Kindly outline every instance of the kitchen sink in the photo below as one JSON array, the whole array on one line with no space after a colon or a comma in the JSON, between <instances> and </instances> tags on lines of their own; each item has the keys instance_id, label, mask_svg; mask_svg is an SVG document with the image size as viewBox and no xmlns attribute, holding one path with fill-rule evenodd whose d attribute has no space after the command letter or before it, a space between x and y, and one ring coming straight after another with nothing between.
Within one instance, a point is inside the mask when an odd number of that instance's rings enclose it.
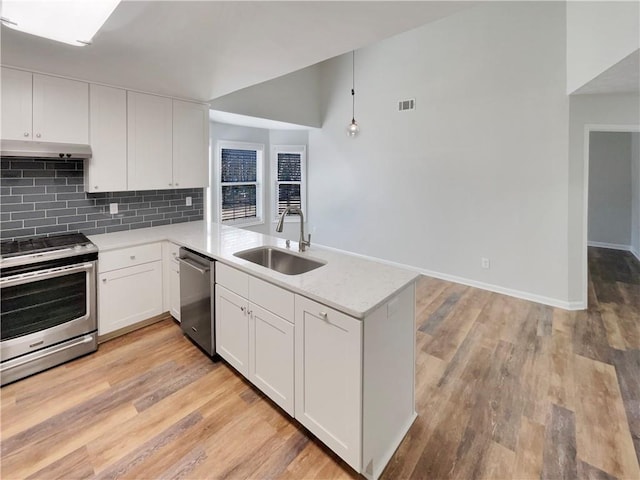
<instances>
[{"instance_id":1,"label":"kitchen sink","mask_svg":"<svg viewBox=\"0 0 640 480\"><path fill-rule=\"evenodd\" d=\"M296 275L308 272L326 264L326 262L301 256L282 249L271 247L258 247L234 253L234 256L276 271L288 275Z\"/></svg>"}]
</instances>

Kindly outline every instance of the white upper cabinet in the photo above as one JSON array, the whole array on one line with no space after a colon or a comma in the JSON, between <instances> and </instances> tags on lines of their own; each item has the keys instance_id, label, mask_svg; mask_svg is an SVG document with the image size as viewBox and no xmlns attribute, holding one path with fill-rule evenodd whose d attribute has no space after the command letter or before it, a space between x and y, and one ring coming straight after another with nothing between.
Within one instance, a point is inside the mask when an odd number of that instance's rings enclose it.
<instances>
[{"instance_id":1,"label":"white upper cabinet","mask_svg":"<svg viewBox=\"0 0 640 480\"><path fill-rule=\"evenodd\" d=\"M89 143L89 96L88 83L16 70L2 67L2 139L83 144Z\"/></svg>"},{"instance_id":2,"label":"white upper cabinet","mask_svg":"<svg viewBox=\"0 0 640 480\"><path fill-rule=\"evenodd\" d=\"M121 89L91 84L90 89L90 142L92 150L92 158L85 161L85 190L90 192L122 191L127 190L127 95L125 90Z\"/></svg>"},{"instance_id":3,"label":"white upper cabinet","mask_svg":"<svg viewBox=\"0 0 640 480\"><path fill-rule=\"evenodd\" d=\"M30 140L32 136L32 81L33 75L29 72L20 71L2 67L1 72L1 109L2 127L1 136L4 139L19 140Z\"/></svg>"},{"instance_id":4,"label":"white upper cabinet","mask_svg":"<svg viewBox=\"0 0 640 480\"><path fill-rule=\"evenodd\" d=\"M208 106L189 102L173 100L173 179L175 188L192 188L208 186L208 161L209 129Z\"/></svg>"},{"instance_id":5,"label":"white upper cabinet","mask_svg":"<svg viewBox=\"0 0 640 480\"><path fill-rule=\"evenodd\" d=\"M173 125L172 114L172 99L168 98L128 91L127 95L128 109L128 190L170 189L174 188L172 168L172 129Z\"/></svg>"},{"instance_id":6,"label":"white upper cabinet","mask_svg":"<svg viewBox=\"0 0 640 480\"><path fill-rule=\"evenodd\" d=\"M89 140L88 123L89 108L88 104L89 96L88 83L43 75L33 74L33 135L35 141L40 141L81 144L88 144Z\"/></svg>"}]
</instances>

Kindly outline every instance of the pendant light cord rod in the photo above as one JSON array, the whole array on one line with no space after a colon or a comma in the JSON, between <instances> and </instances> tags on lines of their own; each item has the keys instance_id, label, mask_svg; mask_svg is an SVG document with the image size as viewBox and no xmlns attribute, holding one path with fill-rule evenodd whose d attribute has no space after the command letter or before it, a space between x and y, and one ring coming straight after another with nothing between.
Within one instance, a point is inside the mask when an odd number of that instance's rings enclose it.
<instances>
[{"instance_id":1,"label":"pendant light cord rod","mask_svg":"<svg viewBox=\"0 0 640 480\"><path fill-rule=\"evenodd\" d=\"M351 91L352 97L352 122L355 121L355 50L353 50L352 53L352 87Z\"/></svg>"}]
</instances>

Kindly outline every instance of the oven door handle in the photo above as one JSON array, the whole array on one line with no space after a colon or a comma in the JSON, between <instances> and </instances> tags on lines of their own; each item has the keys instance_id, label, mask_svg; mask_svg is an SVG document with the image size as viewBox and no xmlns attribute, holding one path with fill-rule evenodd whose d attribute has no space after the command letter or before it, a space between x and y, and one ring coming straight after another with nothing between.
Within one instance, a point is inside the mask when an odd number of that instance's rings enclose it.
<instances>
[{"instance_id":1,"label":"oven door handle","mask_svg":"<svg viewBox=\"0 0 640 480\"><path fill-rule=\"evenodd\" d=\"M0 280L0 288L2 288L34 282L62 276L80 272L93 270L94 266L94 263L83 263L83 264L54 268L6 277Z\"/></svg>"}]
</instances>

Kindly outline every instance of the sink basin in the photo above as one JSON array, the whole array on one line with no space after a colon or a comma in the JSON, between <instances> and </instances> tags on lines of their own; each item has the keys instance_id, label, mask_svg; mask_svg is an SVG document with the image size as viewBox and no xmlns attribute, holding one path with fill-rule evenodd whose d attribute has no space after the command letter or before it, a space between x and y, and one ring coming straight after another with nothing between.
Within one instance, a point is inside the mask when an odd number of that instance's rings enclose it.
<instances>
[{"instance_id":1,"label":"sink basin","mask_svg":"<svg viewBox=\"0 0 640 480\"><path fill-rule=\"evenodd\" d=\"M276 271L288 275L295 275L305 273L320 267L326 264L326 262L297 255L282 249L271 247L258 247L234 253L234 256Z\"/></svg>"}]
</instances>

